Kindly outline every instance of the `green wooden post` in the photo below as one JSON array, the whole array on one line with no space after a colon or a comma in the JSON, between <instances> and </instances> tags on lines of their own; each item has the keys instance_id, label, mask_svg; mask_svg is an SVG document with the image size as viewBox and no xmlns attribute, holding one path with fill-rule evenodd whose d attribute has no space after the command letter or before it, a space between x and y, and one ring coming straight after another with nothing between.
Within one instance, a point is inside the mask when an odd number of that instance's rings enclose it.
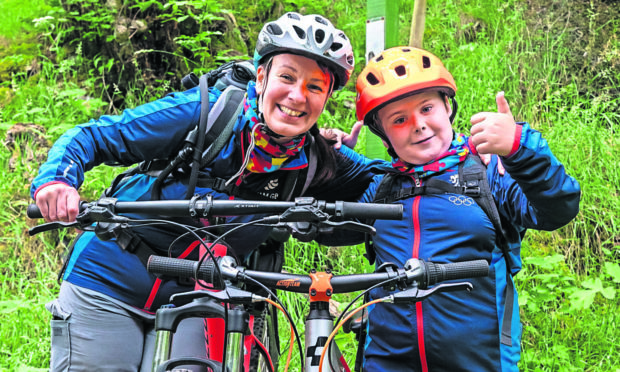
<instances>
[{"instance_id":1,"label":"green wooden post","mask_svg":"<svg viewBox=\"0 0 620 372\"><path fill-rule=\"evenodd\" d=\"M399 36L398 22L399 0L367 0L366 46L366 62L378 54L385 49L399 45L398 35ZM378 158L391 160L381 140L365 128L366 132L366 155L370 158Z\"/></svg>"}]
</instances>

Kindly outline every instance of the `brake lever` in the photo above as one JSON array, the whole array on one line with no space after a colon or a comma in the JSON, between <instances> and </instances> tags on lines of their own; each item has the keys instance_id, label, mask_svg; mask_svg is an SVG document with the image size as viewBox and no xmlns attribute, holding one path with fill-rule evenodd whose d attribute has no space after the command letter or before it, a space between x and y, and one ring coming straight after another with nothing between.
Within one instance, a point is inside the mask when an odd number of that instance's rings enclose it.
<instances>
[{"instance_id":1,"label":"brake lever","mask_svg":"<svg viewBox=\"0 0 620 372\"><path fill-rule=\"evenodd\" d=\"M303 205L289 208L283 213L279 217L279 222L315 222L326 221L330 216L326 213L315 207L311 205Z\"/></svg>"},{"instance_id":2,"label":"brake lever","mask_svg":"<svg viewBox=\"0 0 620 372\"><path fill-rule=\"evenodd\" d=\"M340 222L324 221L317 223L312 223L304 221L299 221L295 222L290 222L286 223L286 227L294 238L302 242L309 242L315 239L318 234L331 234L334 229L342 229L356 231L364 233L368 233L374 235L376 234L376 230L374 227L353 221L342 221Z\"/></svg>"},{"instance_id":3,"label":"brake lever","mask_svg":"<svg viewBox=\"0 0 620 372\"><path fill-rule=\"evenodd\" d=\"M70 222L61 222L57 221L46 223L32 227L28 232L30 236L32 236L42 232L55 230L57 229L75 227L81 230L88 231L94 231L93 223L100 222L122 223L126 223L130 221L130 219L125 217L115 215L108 207L95 205L86 207L76 216L76 221Z\"/></svg>"},{"instance_id":4,"label":"brake lever","mask_svg":"<svg viewBox=\"0 0 620 372\"><path fill-rule=\"evenodd\" d=\"M55 230L57 229L75 227L80 227L80 223L78 221L70 222L61 222L55 221L57 222L51 222L38 225L31 228L28 231L29 236L33 236L42 232Z\"/></svg>"},{"instance_id":5,"label":"brake lever","mask_svg":"<svg viewBox=\"0 0 620 372\"><path fill-rule=\"evenodd\" d=\"M421 301L429 297L434 294L442 292L449 292L465 290L469 291L473 290L473 285L468 282L458 282L456 283L445 283L439 284L431 288L424 290L420 289L416 286L407 290L398 292L386 297L387 300L394 303L413 303Z\"/></svg>"},{"instance_id":6,"label":"brake lever","mask_svg":"<svg viewBox=\"0 0 620 372\"><path fill-rule=\"evenodd\" d=\"M251 293L240 289L233 286L229 286L222 290L217 291L203 290L196 290L188 292L178 293L171 296L170 302L176 306L178 306L189 303L195 299L204 298L208 298L216 300L220 302L240 304L251 304L256 296Z\"/></svg>"},{"instance_id":7,"label":"brake lever","mask_svg":"<svg viewBox=\"0 0 620 372\"><path fill-rule=\"evenodd\" d=\"M319 224L319 229L322 233L324 231L322 229L324 224L329 226L326 228L333 229L333 228L342 229L356 231L360 232L367 233L374 235L376 234L376 229L372 226L357 222L353 221L342 221L338 222L328 221L324 221Z\"/></svg>"}]
</instances>

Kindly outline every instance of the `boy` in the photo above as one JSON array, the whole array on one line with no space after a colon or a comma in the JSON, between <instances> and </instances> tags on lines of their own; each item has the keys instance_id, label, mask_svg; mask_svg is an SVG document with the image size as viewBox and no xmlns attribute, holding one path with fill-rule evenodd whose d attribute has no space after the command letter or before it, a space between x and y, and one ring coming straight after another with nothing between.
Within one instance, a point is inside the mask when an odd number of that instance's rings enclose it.
<instances>
[{"instance_id":1,"label":"boy","mask_svg":"<svg viewBox=\"0 0 620 372\"><path fill-rule=\"evenodd\" d=\"M402 265L411 257L442 263L481 259L490 262L490 276L470 280L475 289L470 293L458 292L441 293L412 305L376 304L370 308L368 335L365 346L364 369L370 371L516 371L520 353L521 330L517 297L511 277L521 269L520 243L526 229L554 230L568 223L578 214L580 189L576 180L566 174L563 166L553 155L542 136L526 123L516 123L503 93L496 95L498 113L484 112L472 116L471 136L453 132L452 125L457 107L454 97L457 89L453 78L437 57L424 50L408 47L396 47L385 51L368 63L357 79L357 117L382 139L393 159L392 168L387 175L377 176L361 200L365 202L378 201L377 196L385 202L403 204L405 213L401 221L377 220L372 254L376 254L376 267L386 262ZM505 234L475 199L490 194L497 208ZM496 155L486 171L473 158L477 153L500 155L507 174L499 176ZM479 182L469 183L463 174L476 173L474 169L483 169ZM377 289L370 296L375 299L389 294L383 289Z\"/></svg>"}]
</instances>

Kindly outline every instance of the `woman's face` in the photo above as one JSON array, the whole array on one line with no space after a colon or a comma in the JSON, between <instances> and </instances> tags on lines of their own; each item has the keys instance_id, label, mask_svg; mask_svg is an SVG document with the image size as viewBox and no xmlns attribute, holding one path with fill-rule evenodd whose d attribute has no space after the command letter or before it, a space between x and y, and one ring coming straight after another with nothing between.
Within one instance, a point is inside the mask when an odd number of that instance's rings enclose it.
<instances>
[{"instance_id":1,"label":"woman's face","mask_svg":"<svg viewBox=\"0 0 620 372\"><path fill-rule=\"evenodd\" d=\"M329 72L320 68L316 61L302 56L291 54L280 54L273 57L271 68L267 77L264 66L258 66L256 92L261 96L260 109L264 116L265 123L272 131L286 137L276 140L283 143L294 137L306 132L314 125L322 112L329 94L331 76Z\"/></svg>"},{"instance_id":2,"label":"woman's face","mask_svg":"<svg viewBox=\"0 0 620 372\"><path fill-rule=\"evenodd\" d=\"M388 104L378 111L378 116L383 129L399 159L411 164L419 165L427 163L435 159L449 149L453 137L453 133L450 119L451 109L446 98L443 98L436 90L413 95Z\"/></svg>"}]
</instances>

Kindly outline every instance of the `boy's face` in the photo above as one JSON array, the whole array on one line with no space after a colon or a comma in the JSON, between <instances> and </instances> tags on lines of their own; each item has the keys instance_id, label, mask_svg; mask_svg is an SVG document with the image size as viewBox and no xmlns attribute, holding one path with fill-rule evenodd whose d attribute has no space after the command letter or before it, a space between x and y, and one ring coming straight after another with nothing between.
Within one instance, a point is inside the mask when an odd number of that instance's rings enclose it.
<instances>
[{"instance_id":1,"label":"boy's face","mask_svg":"<svg viewBox=\"0 0 620 372\"><path fill-rule=\"evenodd\" d=\"M425 164L435 159L448 150L453 138L453 134L450 119L451 109L446 98L442 97L437 91L430 91L409 96L389 104L378 111L378 117L384 131L400 160L417 165Z\"/></svg>"}]
</instances>

